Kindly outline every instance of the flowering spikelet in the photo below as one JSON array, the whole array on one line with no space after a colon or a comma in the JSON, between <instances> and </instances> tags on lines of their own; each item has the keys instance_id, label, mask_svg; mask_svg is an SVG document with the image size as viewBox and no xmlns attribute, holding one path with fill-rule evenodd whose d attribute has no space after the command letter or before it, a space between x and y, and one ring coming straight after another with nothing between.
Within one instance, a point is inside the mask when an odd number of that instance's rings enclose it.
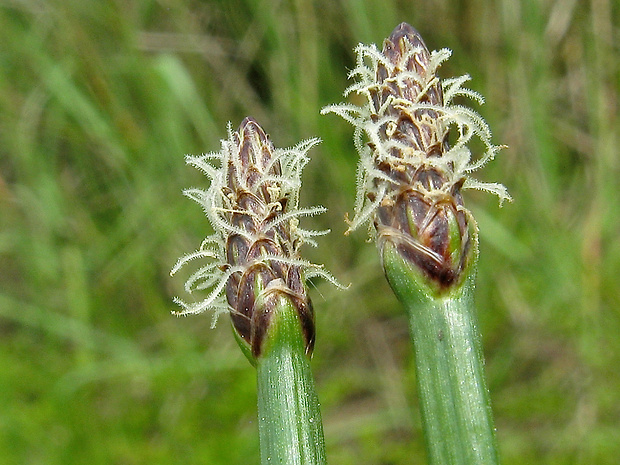
<instances>
[{"instance_id":1,"label":"flowering spikelet","mask_svg":"<svg viewBox=\"0 0 620 465\"><path fill-rule=\"evenodd\" d=\"M208 309L214 310L216 318L222 311L229 311L238 338L250 348L254 356L258 356L271 313L282 294L292 301L297 310L306 341L306 351L310 355L314 341L314 316L311 303L306 291L305 279L318 275L334 282L333 278L320 267L299 258L299 248L304 243L315 244L311 237L327 233L307 231L298 227L299 217L317 214L326 210L322 207L299 209L298 204L301 171L308 161L307 152L319 139L309 139L290 149L275 149L266 134L253 118L245 118L237 131L232 132L230 126L228 140L222 140L222 151L199 156L186 156L187 163L203 171L212 180L208 189L188 189L183 192L202 206L215 231L213 235L206 238L198 250L181 258L172 270L172 275L189 261L198 258L207 258L211 261L189 277L185 285L186 291L210 290L204 301L190 304L174 299L183 309L178 315L200 313Z\"/></svg>"},{"instance_id":2,"label":"flowering spikelet","mask_svg":"<svg viewBox=\"0 0 620 465\"><path fill-rule=\"evenodd\" d=\"M349 232L369 221L374 221L380 251L388 240L399 249L401 256L414 263L441 289L456 283L466 265L475 233L475 221L464 207L460 190L464 188L482 189L497 194L501 202L511 199L503 185L492 183L485 183L472 179L468 174L490 161L501 147L492 144L490 129L480 115L467 107L451 104L455 96L467 96L483 104L483 98L475 92L463 87L469 76L440 80L436 74L438 68L452 53L446 49L430 53L418 32L408 24L403 23L396 27L379 52L375 45L368 46L361 44L356 48L357 65L348 76L358 81L345 91L345 96L354 93L365 98L366 103L360 107L347 104L332 105L323 109L322 113L336 113L355 126L355 144L360 156L358 172L358 189L354 218L349 223ZM475 135L484 145L485 153L474 161L467 145ZM456 140L453 146L449 145L448 136L451 129L456 129Z\"/></svg>"}]
</instances>

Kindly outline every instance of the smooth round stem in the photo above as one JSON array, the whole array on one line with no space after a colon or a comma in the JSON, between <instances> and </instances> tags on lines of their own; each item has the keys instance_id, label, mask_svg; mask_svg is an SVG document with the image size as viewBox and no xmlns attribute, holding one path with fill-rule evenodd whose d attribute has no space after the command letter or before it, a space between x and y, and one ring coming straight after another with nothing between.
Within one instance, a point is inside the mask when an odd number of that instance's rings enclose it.
<instances>
[{"instance_id":1,"label":"smooth round stem","mask_svg":"<svg viewBox=\"0 0 620 465\"><path fill-rule=\"evenodd\" d=\"M499 463L491 408L484 372L484 363L473 303L474 277L473 264L464 281L458 288L440 295L435 294L425 287L418 272L393 250L385 250L384 263L386 274L394 292L407 309L415 355L417 381L424 432L430 465L493 465Z\"/></svg>"},{"instance_id":2,"label":"smooth round stem","mask_svg":"<svg viewBox=\"0 0 620 465\"><path fill-rule=\"evenodd\" d=\"M305 344L298 315L288 299L283 298L271 320L263 352L257 360L258 412L261 459L262 465L277 464L322 465L326 463L325 448L320 408L308 357L305 352Z\"/></svg>"}]
</instances>

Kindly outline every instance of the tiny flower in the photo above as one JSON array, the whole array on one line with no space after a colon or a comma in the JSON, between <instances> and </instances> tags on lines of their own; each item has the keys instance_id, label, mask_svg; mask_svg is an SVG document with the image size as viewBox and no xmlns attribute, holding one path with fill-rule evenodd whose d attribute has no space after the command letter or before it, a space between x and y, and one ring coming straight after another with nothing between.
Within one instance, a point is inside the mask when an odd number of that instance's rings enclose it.
<instances>
[{"instance_id":1,"label":"tiny flower","mask_svg":"<svg viewBox=\"0 0 620 465\"><path fill-rule=\"evenodd\" d=\"M187 163L203 171L211 181L207 190L193 188L185 190L184 194L201 205L214 230L214 234L205 238L198 250L179 259L170 274L176 273L182 266L195 259L207 259L208 263L190 276L185 285L185 291L204 290L208 293L202 301L189 304L175 297L182 310L177 315L195 314L211 309L214 313L213 325L221 312L229 312L238 339L249 348L255 357L259 355L264 334L269 324L270 315L279 298L284 295L291 301L297 310L306 341L306 351L310 355L314 342L314 314L304 281L314 276L321 276L335 283L334 279L323 269L300 258L299 249L303 243L315 244L313 237L324 234L329 231L314 232L299 228L299 218L324 212L324 207L298 208L301 171L309 160L307 151L320 141L316 138L305 141L290 149L276 149L263 130L253 118L246 118L234 133L229 126L228 140L221 140L221 151L200 156L186 156Z\"/></svg>"},{"instance_id":2,"label":"tiny flower","mask_svg":"<svg viewBox=\"0 0 620 465\"><path fill-rule=\"evenodd\" d=\"M355 92L367 101L361 107L348 104L331 105L322 110L323 114L333 112L355 126L354 142L360 156L355 216L349 223L349 232L370 221L374 222L380 252L388 241L397 248L402 257L413 263L441 289L458 282L470 256L476 232L475 221L463 205L461 190L468 188L482 189L496 194L502 202L511 198L502 184L479 182L469 175L492 159L501 147L491 144L491 130L481 116L467 107L451 103L456 96L466 96L483 104L483 98L477 93L462 86L470 76L439 80L436 69L452 54L447 48L430 53L418 32L408 24L403 23L396 27L379 52L375 45L357 45L357 65L348 76L358 80L345 91L345 96ZM481 157L474 159L467 145L475 136L481 141L485 149ZM450 146L449 131L456 131L455 142Z\"/></svg>"}]
</instances>

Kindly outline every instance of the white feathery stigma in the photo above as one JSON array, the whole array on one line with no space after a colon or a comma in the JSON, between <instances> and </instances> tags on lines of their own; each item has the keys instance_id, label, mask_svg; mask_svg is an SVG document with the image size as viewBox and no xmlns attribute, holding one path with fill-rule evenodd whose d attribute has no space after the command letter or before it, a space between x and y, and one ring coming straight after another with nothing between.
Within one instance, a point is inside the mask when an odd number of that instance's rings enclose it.
<instances>
[{"instance_id":1,"label":"white feathery stigma","mask_svg":"<svg viewBox=\"0 0 620 465\"><path fill-rule=\"evenodd\" d=\"M490 129L482 117L471 108L452 103L456 97L468 97L480 104L484 102L482 95L463 86L471 77L467 75L441 80L435 75L440 65L451 56L449 48L431 52L426 72L420 74L407 68L406 64L424 52L429 55L424 45L407 43L407 49L396 63L374 45L359 44L355 50L357 57L356 66L348 75L357 81L345 90L344 95L356 94L364 98L365 102L359 106L345 103L326 106L320 114L335 113L355 127L354 143L360 157L357 178L357 192L354 217L349 223L349 232L372 220L373 215L383 198L388 195L394 181L379 168L379 164L409 165L415 167L435 168L446 175L447 181L440 190L449 193L456 183L462 183L462 187L488 191L498 196L500 203L512 199L503 185L478 181L469 175L493 159L502 146L492 144ZM452 146L440 156L429 157L427 153L391 137L390 128L396 128L399 123L399 116L393 109L425 119L424 124L434 129L435 134L442 135L449 129L456 130L456 136ZM403 88L411 85L420 91L413 98L391 95L377 108L376 95L382 87ZM430 88L438 86L443 90L443 105L431 104L426 96ZM468 145L475 136L482 142L485 152L474 159ZM380 67L387 71L387 77L379 81ZM399 153L397 161L393 153Z\"/></svg>"},{"instance_id":2,"label":"white feathery stigma","mask_svg":"<svg viewBox=\"0 0 620 465\"><path fill-rule=\"evenodd\" d=\"M291 148L283 149L274 148L262 130L254 120L247 118L236 133L228 124L228 138L221 141L221 151L196 156L186 155L186 162L203 172L211 182L207 189L193 188L184 190L184 194L202 207L215 233L204 239L199 249L180 258L170 272L171 276L191 261L206 260L207 264L203 265L189 277L184 288L189 294L196 290L204 290L208 294L200 301L189 304L176 297L175 302L181 306L181 310L173 313L177 315L197 314L209 310L214 311L212 327L221 313L235 311L227 302L226 289L233 274L241 275L250 267L262 263L282 263L299 268L303 277L320 276L339 286L333 277L319 265L313 264L300 258L298 252L302 244L316 245L314 237L326 234L330 231L310 231L298 227L301 217L323 213L326 209L322 207L299 208L300 176L309 159L307 152L321 141L317 137L302 142ZM227 251L227 240L232 236L237 236L251 244L267 240L284 241L287 254L282 256L265 253L257 257L253 256L247 261L238 258L238 263L229 263ZM259 208L247 208L240 202L238 192L246 193L249 197L267 202ZM256 157L251 168L243 165L241 147ZM260 226L256 228L232 223L240 218L249 218L249 222ZM282 229L287 231L282 239ZM270 156L263 156L266 150Z\"/></svg>"}]
</instances>

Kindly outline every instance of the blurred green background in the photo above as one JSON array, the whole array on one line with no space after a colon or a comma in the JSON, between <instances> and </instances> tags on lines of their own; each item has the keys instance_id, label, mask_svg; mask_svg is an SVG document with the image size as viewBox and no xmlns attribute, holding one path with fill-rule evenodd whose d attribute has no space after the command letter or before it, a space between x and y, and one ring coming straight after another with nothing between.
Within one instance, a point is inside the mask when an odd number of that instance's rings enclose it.
<instances>
[{"instance_id":1,"label":"blurred green background","mask_svg":"<svg viewBox=\"0 0 620 465\"><path fill-rule=\"evenodd\" d=\"M455 55L440 69L443 77L471 73L470 87L484 94L488 103L478 109L494 131L494 143L509 145L478 177L506 184L515 200L500 209L494 196L472 191L465 196L482 229L477 301L503 464L613 464L620 456L620 251L619 176L620 6L618 0L325 1L177 0L2 0L0 12L0 464L258 464L255 373L236 346L226 318L212 331L210 315L174 319L172 295L184 296L184 274L170 278L168 272L179 256L195 249L211 230L199 207L181 195L183 187L206 186L206 178L184 164L183 154L218 150L228 120L236 127L245 115L255 116L281 148L318 134L325 141L311 152L312 160L304 172L303 205L326 205L330 213L305 220L306 228L333 229L317 249L306 248L306 258L323 264L351 289L342 292L319 280L311 291L317 315L318 337L313 364L322 406L330 464L394 464L425 463L406 316L385 283L375 249L362 229L345 239L344 214L353 210L356 160L350 126L335 116L319 116L321 106L342 101L347 69L354 67L353 47L359 42L380 43L401 20L419 29L430 49L451 48Z\"/></svg>"}]
</instances>

